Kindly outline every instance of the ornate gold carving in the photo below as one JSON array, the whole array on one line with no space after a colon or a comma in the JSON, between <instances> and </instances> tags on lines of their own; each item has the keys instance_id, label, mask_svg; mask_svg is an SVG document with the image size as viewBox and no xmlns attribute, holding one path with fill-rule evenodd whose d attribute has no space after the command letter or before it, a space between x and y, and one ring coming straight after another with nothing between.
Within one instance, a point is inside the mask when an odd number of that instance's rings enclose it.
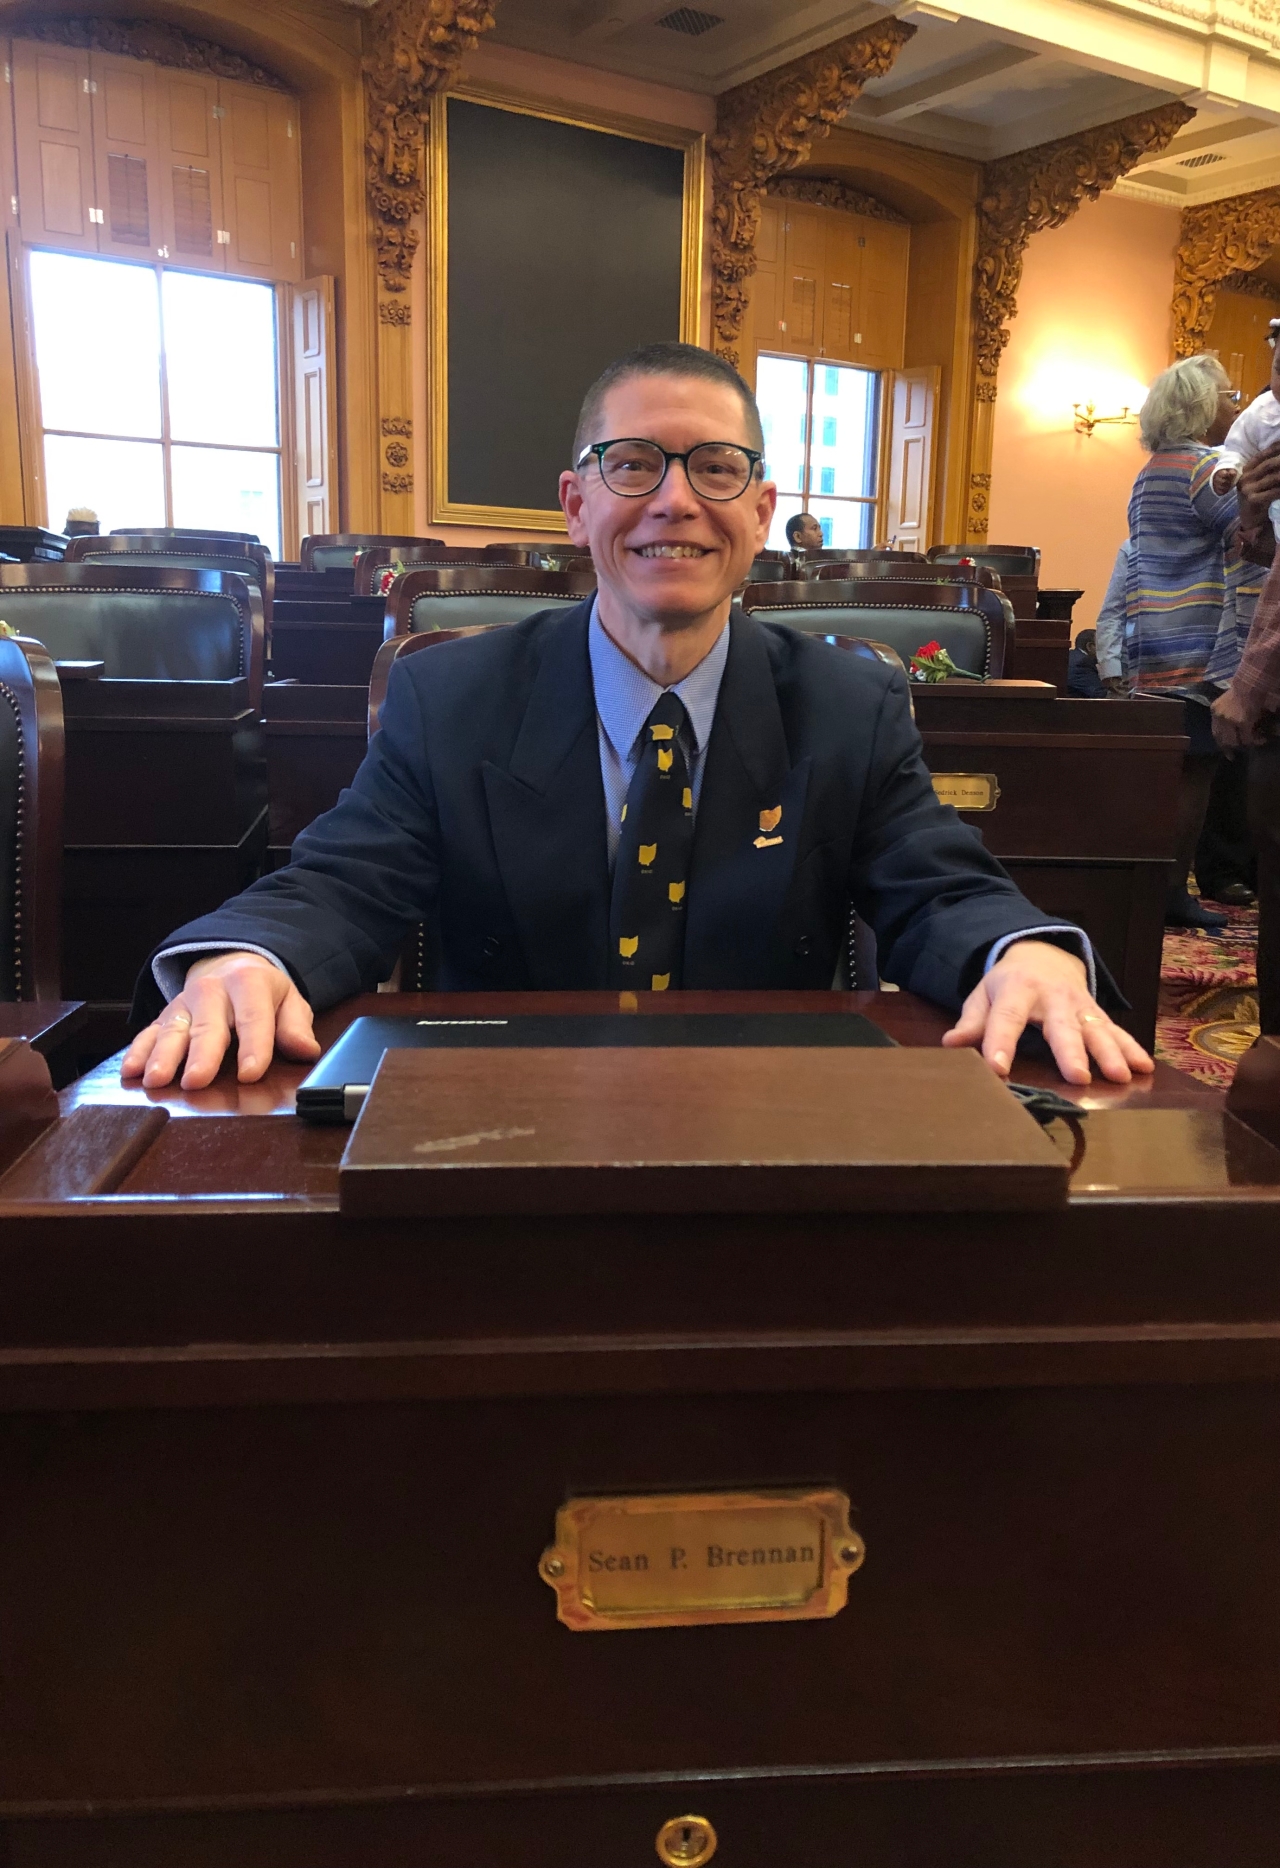
<instances>
[{"instance_id":1,"label":"ornate gold carving","mask_svg":"<svg viewBox=\"0 0 1280 1868\"><path fill-rule=\"evenodd\" d=\"M411 322L411 306L408 300L392 300L380 300L378 309L380 322L395 326L409 326Z\"/></svg>"},{"instance_id":2,"label":"ornate gold carving","mask_svg":"<svg viewBox=\"0 0 1280 1868\"><path fill-rule=\"evenodd\" d=\"M1213 316L1218 289L1229 277L1254 273L1280 241L1280 188L1275 187L1183 209L1180 238L1175 258L1173 310L1173 349L1176 357L1192 355L1202 348Z\"/></svg>"},{"instance_id":3,"label":"ornate gold carving","mask_svg":"<svg viewBox=\"0 0 1280 1868\"><path fill-rule=\"evenodd\" d=\"M384 436L402 436L408 438L412 437L413 428L412 419L404 417L383 417L381 421L381 431Z\"/></svg>"},{"instance_id":4,"label":"ornate gold carving","mask_svg":"<svg viewBox=\"0 0 1280 1868\"><path fill-rule=\"evenodd\" d=\"M412 474L405 472L388 472L384 471L381 476L382 489L386 492L396 494L404 494L412 491L414 483Z\"/></svg>"},{"instance_id":5,"label":"ornate gold carving","mask_svg":"<svg viewBox=\"0 0 1280 1868\"><path fill-rule=\"evenodd\" d=\"M916 28L890 17L723 94L718 100L716 132L710 143L713 172L714 202L711 248L713 348L734 365L739 361L736 346L747 304L747 282L756 268L755 248L763 190L773 178L803 163L815 139L826 135L868 79L885 74Z\"/></svg>"},{"instance_id":6,"label":"ornate gold carving","mask_svg":"<svg viewBox=\"0 0 1280 1868\"><path fill-rule=\"evenodd\" d=\"M979 377L978 400L993 401L1001 353L1008 340L1007 322L1016 314L1016 299L1027 242L1033 233L1064 224L1085 200L1092 200L1108 189L1145 155L1160 151L1196 112L1183 102L1174 103L1042 145L986 165L978 211L978 250L975 268L975 344Z\"/></svg>"},{"instance_id":7,"label":"ornate gold carving","mask_svg":"<svg viewBox=\"0 0 1280 1868\"><path fill-rule=\"evenodd\" d=\"M410 459L410 450L403 442L397 440L389 443L384 450L384 457L389 465L396 468L401 468L407 465Z\"/></svg>"},{"instance_id":8,"label":"ornate gold carving","mask_svg":"<svg viewBox=\"0 0 1280 1868\"><path fill-rule=\"evenodd\" d=\"M374 217L378 272L386 291L406 291L420 234L411 223L424 212L426 197L421 168L426 124L432 94L449 87L464 53L474 49L481 35L493 28L495 0L378 0L366 16L364 71L369 129L366 142L368 191ZM409 322L385 317L384 322Z\"/></svg>"},{"instance_id":9,"label":"ornate gold carving","mask_svg":"<svg viewBox=\"0 0 1280 1868\"><path fill-rule=\"evenodd\" d=\"M215 43L159 21L89 17L53 19L42 17L15 20L6 27L14 36L151 61L166 67L195 71L283 91L289 89L279 77Z\"/></svg>"},{"instance_id":10,"label":"ornate gold carving","mask_svg":"<svg viewBox=\"0 0 1280 1868\"><path fill-rule=\"evenodd\" d=\"M832 208L898 224L907 224L907 217L886 203L837 179L794 176L783 176L769 183L766 192L769 196Z\"/></svg>"}]
</instances>

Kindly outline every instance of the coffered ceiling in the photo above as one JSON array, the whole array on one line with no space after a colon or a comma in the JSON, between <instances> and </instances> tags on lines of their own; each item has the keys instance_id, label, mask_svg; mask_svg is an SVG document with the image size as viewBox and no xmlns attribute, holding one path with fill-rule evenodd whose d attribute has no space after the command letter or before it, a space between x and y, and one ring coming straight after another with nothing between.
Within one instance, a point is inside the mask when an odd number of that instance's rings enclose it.
<instances>
[{"instance_id":1,"label":"coffered ceiling","mask_svg":"<svg viewBox=\"0 0 1280 1868\"><path fill-rule=\"evenodd\" d=\"M1180 206L1280 182L1280 34L1258 24L1252 43L1234 28L1229 45L1219 34L1219 15L1228 0L994 0L905 0L892 10L918 28L888 76L870 83L848 111L848 124L887 138L984 162L1181 97L1197 107L1197 118L1163 155L1143 164L1121 185L1124 192ZM836 0L705 0L673 7L668 0L499 0L494 41L620 74L714 95L882 18L889 7ZM1271 0L1252 0L1254 21L1275 10Z\"/></svg>"}]
</instances>

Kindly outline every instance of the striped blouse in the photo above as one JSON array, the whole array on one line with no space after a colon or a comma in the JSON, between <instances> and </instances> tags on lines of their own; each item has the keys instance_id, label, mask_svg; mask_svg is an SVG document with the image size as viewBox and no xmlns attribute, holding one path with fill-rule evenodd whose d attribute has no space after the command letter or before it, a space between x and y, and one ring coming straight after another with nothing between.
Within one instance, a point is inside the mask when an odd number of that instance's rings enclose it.
<instances>
[{"instance_id":1,"label":"striped blouse","mask_svg":"<svg viewBox=\"0 0 1280 1868\"><path fill-rule=\"evenodd\" d=\"M1220 631L1224 628L1224 546L1238 519L1235 490L1223 495L1214 494L1209 480L1219 461L1218 451L1194 442L1154 454L1137 476L1129 507L1130 553L1126 592L1125 656L1128 674L1137 691L1177 694L1209 702L1213 696L1202 691L1212 659L1217 679L1230 679L1220 668L1231 652L1215 657ZM1234 615L1225 618L1226 628L1234 639Z\"/></svg>"}]
</instances>

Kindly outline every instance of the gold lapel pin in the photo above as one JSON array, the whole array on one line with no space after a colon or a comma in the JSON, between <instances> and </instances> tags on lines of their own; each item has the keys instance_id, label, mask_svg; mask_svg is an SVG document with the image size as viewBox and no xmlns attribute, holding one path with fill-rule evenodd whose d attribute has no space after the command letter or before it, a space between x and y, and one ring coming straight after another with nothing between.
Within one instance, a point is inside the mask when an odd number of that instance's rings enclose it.
<instances>
[{"instance_id":1,"label":"gold lapel pin","mask_svg":"<svg viewBox=\"0 0 1280 1868\"><path fill-rule=\"evenodd\" d=\"M783 837L768 834L776 830L782 819L783 808L781 805L763 810L759 813L759 826L762 834L754 838L754 847L760 849L774 846L783 843Z\"/></svg>"}]
</instances>

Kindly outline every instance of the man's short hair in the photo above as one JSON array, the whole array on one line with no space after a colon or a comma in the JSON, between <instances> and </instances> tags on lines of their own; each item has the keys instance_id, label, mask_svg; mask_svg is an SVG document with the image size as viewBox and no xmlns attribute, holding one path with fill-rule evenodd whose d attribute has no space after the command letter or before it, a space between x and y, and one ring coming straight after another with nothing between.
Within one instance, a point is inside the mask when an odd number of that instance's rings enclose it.
<instances>
[{"instance_id":1,"label":"man's short hair","mask_svg":"<svg viewBox=\"0 0 1280 1868\"><path fill-rule=\"evenodd\" d=\"M732 389L738 396L745 412L750 446L764 452L763 430L757 404L751 389L734 367L709 351L688 343L662 342L638 347L607 366L585 394L577 424L573 447L573 462L575 467L584 449L592 440L613 438L595 435L605 397L616 386L635 376L675 376L702 380ZM727 439L720 436L710 436L706 439Z\"/></svg>"},{"instance_id":2,"label":"man's short hair","mask_svg":"<svg viewBox=\"0 0 1280 1868\"><path fill-rule=\"evenodd\" d=\"M806 511L802 511L793 515L786 521L785 532L788 541L792 546L796 545L801 526L807 520L813 520L814 516Z\"/></svg>"}]
</instances>

